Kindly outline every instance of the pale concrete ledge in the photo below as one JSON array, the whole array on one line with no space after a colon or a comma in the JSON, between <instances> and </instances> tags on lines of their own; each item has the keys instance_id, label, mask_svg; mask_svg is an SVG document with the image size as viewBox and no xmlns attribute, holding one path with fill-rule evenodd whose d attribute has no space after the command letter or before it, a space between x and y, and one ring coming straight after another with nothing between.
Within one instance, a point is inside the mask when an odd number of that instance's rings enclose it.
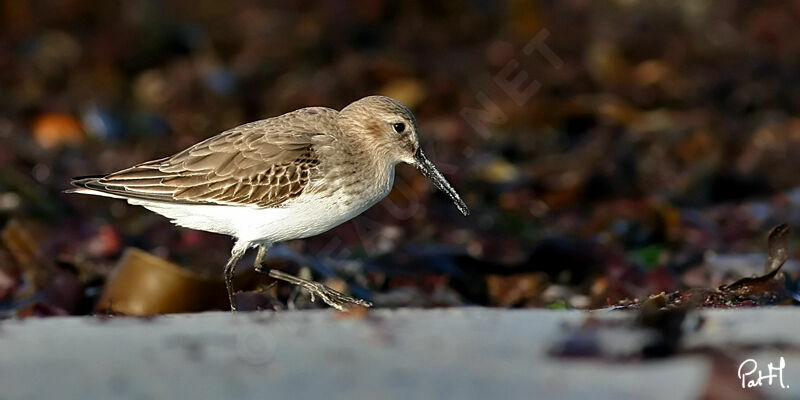
<instances>
[{"instance_id":1,"label":"pale concrete ledge","mask_svg":"<svg viewBox=\"0 0 800 400\"><path fill-rule=\"evenodd\" d=\"M212 399L234 398L281 399L522 399L541 398L592 399L651 398L677 399L696 398L708 381L710 361L701 356L680 356L661 361L626 363L554 359L546 353L565 333L565 324L578 325L589 313L573 311L465 309L373 311L364 319L344 319L330 311L232 314L225 312L163 316L149 320L128 318L101 319L89 317L36 319L0 322L0 399L86 398L91 399L166 399L171 398ZM704 311L705 321L700 331L685 340L695 346L733 341L756 344L771 341L800 346L800 310L795 308ZM785 356L784 380L791 388L770 387L763 393L784 398L800 398L800 353L760 349L758 354L732 355L743 360L752 356L761 362ZM629 314L618 312L594 312L600 318L625 318Z\"/></svg>"}]
</instances>

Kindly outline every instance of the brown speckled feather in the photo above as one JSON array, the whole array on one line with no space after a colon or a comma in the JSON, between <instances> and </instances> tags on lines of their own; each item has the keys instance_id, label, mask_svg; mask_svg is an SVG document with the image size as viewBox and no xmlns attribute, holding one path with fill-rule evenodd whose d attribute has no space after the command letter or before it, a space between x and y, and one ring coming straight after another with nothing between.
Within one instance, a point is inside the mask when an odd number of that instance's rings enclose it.
<instances>
[{"instance_id":1,"label":"brown speckled feather","mask_svg":"<svg viewBox=\"0 0 800 400\"><path fill-rule=\"evenodd\" d=\"M78 186L101 191L120 197L161 202L199 204L235 204L262 207L278 207L286 201L299 196L319 174L320 156L329 151L334 138L325 131L336 124L330 122L336 118L337 111L324 108L304 109L302 116L295 112L269 119L243 125L210 138L172 156L147 162L98 178L86 178L73 182Z\"/></svg>"}]
</instances>

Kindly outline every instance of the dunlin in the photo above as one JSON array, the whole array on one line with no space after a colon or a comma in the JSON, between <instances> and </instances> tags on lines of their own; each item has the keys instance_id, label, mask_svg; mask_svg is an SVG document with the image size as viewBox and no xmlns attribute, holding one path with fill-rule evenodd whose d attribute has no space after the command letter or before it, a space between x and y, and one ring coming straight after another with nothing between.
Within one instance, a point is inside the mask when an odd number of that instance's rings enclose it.
<instances>
[{"instance_id":1,"label":"dunlin","mask_svg":"<svg viewBox=\"0 0 800 400\"><path fill-rule=\"evenodd\" d=\"M262 267L262 258L273 243L304 238L322 233L358 215L386 196L393 186L396 165L402 162L412 164L449 196L464 215L468 215L468 208L457 193L420 148L415 117L405 105L389 97L369 96L354 102L340 111L321 107L304 108L275 117L238 126L196 144L172 156L146 162L103 176L73 178L71 192L121 198L167 217L179 226L233 236L236 241L224 269L224 277L232 310L236 310L232 281L235 265L250 247L258 247L254 266L259 272L303 287L332 307L341 309L348 303L370 306L369 302L347 296L321 284Z\"/></svg>"}]
</instances>

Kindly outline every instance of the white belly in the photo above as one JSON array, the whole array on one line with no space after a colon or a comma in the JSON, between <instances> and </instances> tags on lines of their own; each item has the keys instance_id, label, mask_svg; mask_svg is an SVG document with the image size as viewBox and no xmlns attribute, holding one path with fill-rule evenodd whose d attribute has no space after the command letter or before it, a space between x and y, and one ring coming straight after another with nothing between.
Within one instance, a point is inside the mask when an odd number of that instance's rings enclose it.
<instances>
[{"instance_id":1,"label":"white belly","mask_svg":"<svg viewBox=\"0 0 800 400\"><path fill-rule=\"evenodd\" d=\"M140 205L170 219L177 225L189 228L234 236L240 241L248 243L268 242L272 243L309 237L322 233L351 219L360 214L386 196L392 187L394 175L393 167L387 181L362 193L357 197L344 197L340 195L317 197L313 195L302 195L280 208L261 208L241 206L213 205L188 205L128 200L131 204Z\"/></svg>"}]
</instances>

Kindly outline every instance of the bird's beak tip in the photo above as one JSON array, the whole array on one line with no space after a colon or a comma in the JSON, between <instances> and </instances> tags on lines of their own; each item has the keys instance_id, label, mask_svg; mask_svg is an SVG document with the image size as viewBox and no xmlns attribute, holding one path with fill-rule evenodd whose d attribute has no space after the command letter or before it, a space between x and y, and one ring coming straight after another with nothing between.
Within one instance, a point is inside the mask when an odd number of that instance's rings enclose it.
<instances>
[{"instance_id":1,"label":"bird's beak tip","mask_svg":"<svg viewBox=\"0 0 800 400\"><path fill-rule=\"evenodd\" d=\"M432 162L428 160L420 148L414 156L415 163L413 164L427 177L433 182L436 187L448 195L462 214L467 217L470 213L470 212L468 207L455 190L438 170Z\"/></svg>"}]
</instances>

